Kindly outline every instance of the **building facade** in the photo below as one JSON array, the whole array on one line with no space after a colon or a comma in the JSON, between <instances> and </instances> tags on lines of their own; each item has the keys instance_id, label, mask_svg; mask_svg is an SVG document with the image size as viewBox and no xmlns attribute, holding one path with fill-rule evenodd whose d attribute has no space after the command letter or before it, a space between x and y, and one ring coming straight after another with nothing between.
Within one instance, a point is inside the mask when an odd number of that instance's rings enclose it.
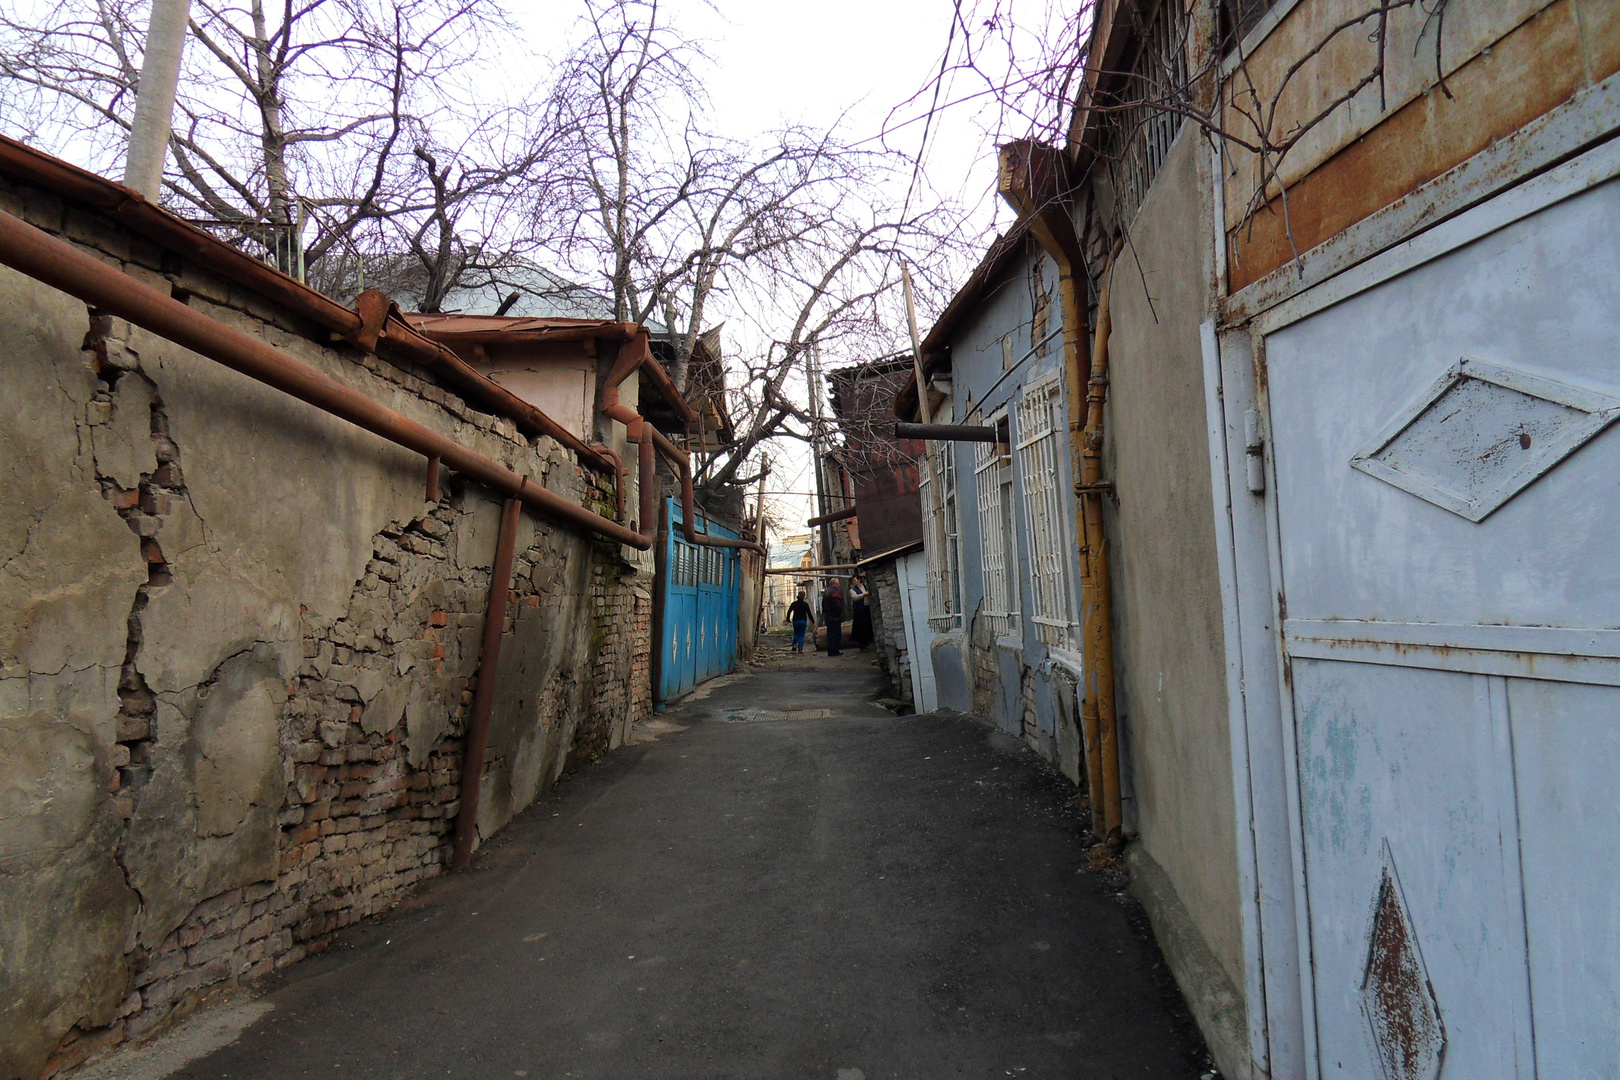
<instances>
[{"instance_id":1,"label":"building facade","mask_svg":"<svg viewBox=\"0 0 1620 1080\"><path fill-rule=\"evenodd\" d=\"M1225 1077L1604 1076L1617 1058L1620 824L1602 780L1616 766L1614 636L1620 589L1596 541L1616 526L1613 338L1620 241L1620 8L1578 0L1455 0L1443 5L1324 0L1100 4L1067 145L1003 147L999 187L1054 275L1069 407L1072 575L1080 582L1080 748L1097 831L1119 844L1160 946ZM1018 403L989 388L995 341L1036 311L974 280L970 316L947 309L950 361L925 355L934 420L994 428L991 442L933 443L929 575L939 693L1011 726L1014 658L1029 599L997 575L1032 576L1014 514L1022 497ZM897 409L918 419L915 387Z\"/></svg>"}]
</instances>

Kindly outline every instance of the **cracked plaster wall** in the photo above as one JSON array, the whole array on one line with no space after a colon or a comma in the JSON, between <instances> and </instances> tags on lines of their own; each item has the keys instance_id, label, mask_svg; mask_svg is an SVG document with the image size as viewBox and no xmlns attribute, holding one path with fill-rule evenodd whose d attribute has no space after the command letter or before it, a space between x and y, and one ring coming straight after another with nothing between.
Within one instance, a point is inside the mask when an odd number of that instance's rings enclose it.
<instances>
[{"instance_id":1,"label":"cracked plaster wall","mask_svg":"<svg viewBox=\"0 0 1620 1080\"><path fill-rule=\"evenodd\" d=\"M211 988L259 976L322 946L333 930L386 905L391 895L443 866L500 512L490 493L452 483L438 505L424 503L422 460L139 329L88 313L83 304L8 270L0 270L0 352L9 390L0 400L0 879L0 1080L65 1068L194 1007ZM646 625L639 594L614 548L538 522L525 511L479 827L487 837L587 752L619 742L642 701L646 642L603 620ZM382 361L315 345L254 296L186 270L102 220L36 192L0 186L0 206L80 243L160 288L183 285L191 304L573 498L604 496L554 443L527 444L505 423Z\"/></svg>"}]
</instances>

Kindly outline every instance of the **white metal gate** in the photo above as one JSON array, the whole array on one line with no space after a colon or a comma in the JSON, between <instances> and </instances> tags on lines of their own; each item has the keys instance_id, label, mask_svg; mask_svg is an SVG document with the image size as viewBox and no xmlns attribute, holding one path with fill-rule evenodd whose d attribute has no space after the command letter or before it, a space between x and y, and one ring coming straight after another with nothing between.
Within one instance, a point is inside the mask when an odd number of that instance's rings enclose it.
<instances>
[{"instance_id":1,"label":"white metal gate","mask_svg":"<svg viewBox=\"0 0 1620 1080\"><path fill-rule=\"evenodd\" d=\"M1270 446L1267 501L1273 580L1281 629L1282 701L1297 939L1265 943L1299 953L1306 1073L1322 1077L1558 1080L1620 1076L1620 490L1620 324L1620 180L1620 152L1600 149L1270 310L1254 327L1263 359L1258 405Z\"/></svg>"}]
</instances>

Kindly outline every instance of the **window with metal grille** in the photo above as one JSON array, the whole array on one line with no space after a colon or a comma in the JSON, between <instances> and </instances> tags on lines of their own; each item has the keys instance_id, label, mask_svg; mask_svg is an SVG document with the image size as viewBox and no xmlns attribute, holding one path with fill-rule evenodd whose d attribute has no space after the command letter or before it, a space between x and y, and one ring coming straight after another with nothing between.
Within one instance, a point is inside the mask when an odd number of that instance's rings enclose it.
<instances>
[{"instance_id":1,"label":"window with metal grille","mask_svg":"<svg viewBox=\"0 0 1620 1080\"><path fill-rule=\"evenodd\" d=\"M959 568L960 548L954 450L950 443L929 444L927 455L931 466L922 471L920 494L923 506L929 626L936 631L948 631L962 626L962 610ZM939 489L936 493L933 485L937 482Z\"/></svg>"},{"instance_id":2,"label":"window with metal grille","mask_svg":"<svg viewBox=\"0 0 1620 1080\"><path fill-rule=\"evenodd\" d=\"M1277 0L1221 0L1219 12L1219 28L1223 52L1229 52L1238 46L1244 37L1277 2Z\"/></svg>"},{"instance_id":3,"label":"window with metal grille","mask_svg":"<svg viewBox=\"0 0 1620 1080\"><path fill-rule=\"evenodd\" d=\"M1012 472L1010 458L1001 454L1001 443L975 443L975 485L978 505L981 565L984 589L983 612L992 633L998 636L1014 633L1019 627L1019 600L1020 586L1016 538L1013 528Z\"/></svg>"},{"instance_id":4,"label":"window with metal grille","mask_svg":"<svg viewBox=\"0 0 1620 1080\"><path fill-rule=\"evenodd\" d=\"M1054 378L1026 391L1016 409L1018 471L1023 490L1031 564L1031 618L1038 639L1047 646L1075 649L1078 629L1072 589L1071 564L1074 552L1068 541L1067 517L1061 496L1060 452L1067 419L1060 382Z\"/></svg>"},{"instance_id":5,"label":"window with metal grille","mask_svg":"<svg viewBox=\"0 0 1620 1080\"><path fill-rule=\"evenodd\" d=\"M1182 0L1161 0L1156 6L1136 5L1132 10L1135 49L1123 59L1121 78L1104 103L1109 110L1102 120L1101 159L1115 193L1117 222L1124 227L1132 222L1154 181L1182 125L1188 95L1187 36L1189 23Z\"/></svg>"}]
</instances>

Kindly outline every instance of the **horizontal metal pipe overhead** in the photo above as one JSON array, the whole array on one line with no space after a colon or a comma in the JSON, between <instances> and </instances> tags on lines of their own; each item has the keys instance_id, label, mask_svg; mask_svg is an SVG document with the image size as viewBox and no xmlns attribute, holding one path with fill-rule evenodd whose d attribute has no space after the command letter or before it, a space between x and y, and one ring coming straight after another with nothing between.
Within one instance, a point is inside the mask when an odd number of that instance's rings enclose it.
<instances>
[{"instance_id":1,"label":"horizontal metal pipe overhead","mask_svg":"<svg viewBox=\"0 0 1620 1080\"><path fill-rule=\"evenodd\" d=\"M852 506L812 518L807 520L806 525L812 527L856 517L857 509Z\"/></svg>"},{"instance_id":2,"label":"horizontal metal pipe overhead","mask_svg":"<svg viewBox=\"0 0 1620 1080\"><path fill-rule=\"evenodd\" d=\"M445 467L521 500L545 514L621 543L646 551L651 545L650 539L543 488L523 476L278 351L258 339L212 319L8 213L0 212L0 260L14 269L353 424L429 458L438 456Z\"/></svg>"},{"instance_id":3,"label":"horizontal metal pipe overhead","mask_svg":"<svg viewBox=\"0 0 1620 1080\"><path fill-rule=\"evenodd\" d=\"M954 441L994 443L998 441L997 428L992 426L958 425L897 422L894 427L895 438L937 441Z\"/></svg>"}]
</instances>

